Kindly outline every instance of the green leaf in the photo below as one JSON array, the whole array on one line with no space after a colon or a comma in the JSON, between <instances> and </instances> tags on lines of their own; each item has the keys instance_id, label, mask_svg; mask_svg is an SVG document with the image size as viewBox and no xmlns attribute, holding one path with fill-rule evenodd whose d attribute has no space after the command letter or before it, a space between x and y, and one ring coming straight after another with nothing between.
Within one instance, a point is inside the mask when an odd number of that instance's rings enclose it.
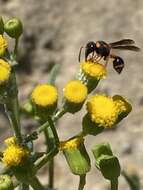
<instances>
[{"instance_id":1,"label":"green leaf","mask_svg":"<svg viewBox=\"0 0 143 190\"><path fill-rule=\"evenodd\" d=\"M61 65L59 64L55 64L51 70L48 78L48 83L54 85L55 85L56 78L59 72Z\"/></svg>"}]
</instances>

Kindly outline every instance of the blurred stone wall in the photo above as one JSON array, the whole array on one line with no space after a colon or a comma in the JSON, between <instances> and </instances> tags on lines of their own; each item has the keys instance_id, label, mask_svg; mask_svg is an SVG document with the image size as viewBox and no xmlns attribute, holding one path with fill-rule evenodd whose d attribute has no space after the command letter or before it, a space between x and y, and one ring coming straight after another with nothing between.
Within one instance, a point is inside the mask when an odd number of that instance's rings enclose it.
<instances>
[{"instance_id":1,"label":"blurred stone wall","mask_svg":"<svg viewBox=\"0 0 143 190\"><path fill-rule=\"evenodd\" d=\"M61 64L61 69L60 74L57 79L57 85L62 95L62 88L66 82L74 77L75 72L79 69L78 56L79 47L90 40L104 40L108 42L116 41L125 38L130 38L135 40L137 45L141 48L143 47L143 34L142 30L143 22L143 0L96 0L92 1L84 0L74 0L72 1L66 0L0 0L0 13L5 20L11 17L18 17L23 21L24 27L24 33L19 48L19 52L18 81L20 88L19 96L22 101L28 97L32 89L35 84L47 81L48 72L54 64ZM119 76L112 68L112 62L108 68L108 77L98 85L97 92L106 93L110 95L119 94L126 96L131 100L133 106L133 110L129 117L122 122L117 130L108 132L95 138L90 138L86 141L90 151L91 144L108 140L111 144L115 153L119 156L123 167L134 163L143 182L143 170L139 170L143 167L142 159L143 161L143 116L143 63L142 65L143 56L142 52L140 53L119 51L118 54L125 60L125 68ZM63 157L59 155L56 160L56 165L57 169L56 174L57 178L56 186L58 189L67 190L68 183L68 190L76 189L77 182L77 178L71 174L67 175L66 172L69 172ZM61 138L65 139L80 130L81 116L83 115L84 111L74 116L67 115L59 124L59 133ZM96 169L93 169L88 175L86 189L94 190L107 189L108 185ZM9 133L5 127L8 123L0 115L1 123L1 131L4 131L2 138ZM125 181L121 177L120 182L119 190L127 188ZM32 125L32 122L23 120L23 126ZM42 181L46 178L43 170L42 177ZM38 145L40 149L40 141Z\"/></svg>"}]
</instances>

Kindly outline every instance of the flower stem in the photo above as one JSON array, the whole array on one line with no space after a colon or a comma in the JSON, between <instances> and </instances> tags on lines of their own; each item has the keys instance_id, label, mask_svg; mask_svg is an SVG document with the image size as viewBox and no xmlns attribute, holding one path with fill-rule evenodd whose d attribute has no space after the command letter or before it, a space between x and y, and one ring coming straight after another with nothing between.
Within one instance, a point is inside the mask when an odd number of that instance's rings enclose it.
<instances>
[{"instance_id":1,"label":"flower stem","mask_svg":"<svg viewBox=\"0 0 143 190\"><path fill-rule=\"evenodd\" d=\"M19 190L29 190L29 185L24 183L23 183L19 185Z\"/></svg>"},{"instance_id":2,"label":"flower stem","mask_svg":"<svg viewBox=\"0 0 143 190\"><path fill-rule=\"evenodd\" d=\"M47 119L52 132L54 136L56 146L59 146L59 142L60 143L58 135L53 121L51 117L49 116L48 115Z\"/></svg>"},{"instance_id":3,"label":"flower stem","mask_svg":"<svg viewBox=\"0 0 143 190\"><path fill-rule=\"evenodd\" d=\"M16 79L14 69L11 76L11 84L8 90L7 89L8 99L5 106L6 107L6 111L10 122L12 127L13 127L15 134L16 137L18 141L18 143L21 143L22 142L22 138L20 130L20 122L19 109L18 96L18 92L16 83Z\"/></svg>"},{"instance_id":4,"label":"flower stem","mask_svg":"<svg viewBox=\"0 0 143 190\"><path fill-rule=\"evenodd\" d=\"M49 179L49 183L48 183L50 188L53 189L54 189L54 158L53 158L49 161L48 165Z\"/></svg>"},{"instance_id":5,"label":"flower stem","mask_svg":"<svg viewBox=\"0 0 143 190\"><path fill-rule=\"evenodd\" d=\"M54 140L52 132L50 128L47 129L46 128L44 132L45 136L46 143L47 149L47 153L54 148L54 142L53 142ZM48 163L48 172L49 180L48 184L51 189L54 189L54 158L51 158L49 162Z\"/></svg>"},{"instance_id":6,"label":"flower stem","mask_svg":"<svg viewBox=\"0 0 143 190\"><path fill-rule=\"evenodd\" d=\"M118 190L118 179L113 179L115 180L111 180L111 190Z\"/></svg>"},{"instance_id":7,"label":"flower stem","mask_svg":"<svg viewBox=\"0 0 143 190\"><path fill-rule=\"evenodd\" d=\"M35 166L35 170L37 171L42 167L56 155L59 151L57 148L57 147L53 149L52 149L49 153L44 156L41 160L37 162Z\"/></svg>"},{"instance_id":8,"label":"flower stem","mask_svg":"<svg viewBox=\"0 0 143 190\"><path fill-rule=\"evenodd\" d=\"M38 127L38 129L33 132L25 138L25 142L30 142L28 141L34 140L38 138L38 134L39 134L49 127L49 121L46 121L45 123ZM65 114L67 112L63 109L61 109L61 110L57 112L53 118L54 123L55 122Z\"/></svg>"},{"instance_id":9,"label":"flower stem","mask_svg":"<svg viewBox=\"0 0 143 190\"><path fill-rule=\"evenodd\" d=\"M78 190L83 190L86 183L86 175L80 175L80 178Z\"/></svg>"},{"instance_id":10,"label":"flower stem","mask_svg":"<svg viewBox=\"0 0 143 190\"><path fill-rule=\"evenodd\" d=\"M36 176L32 177L29 179L29 181L30 187L31 185L33 189L36 190L44 190L44 188Z\"/></svg>"},{"instance_id":11,"label":"flower stem","mask_svg":"<svg viewBox=\"0 0 143 190\"><path fill-rule=\"evenodd\" d=\"M15 56L16 56L18 48L18 46L19 38L16 38L15 40L14 53L13 51L14 55Z\"/></svg>"}]
</instances>

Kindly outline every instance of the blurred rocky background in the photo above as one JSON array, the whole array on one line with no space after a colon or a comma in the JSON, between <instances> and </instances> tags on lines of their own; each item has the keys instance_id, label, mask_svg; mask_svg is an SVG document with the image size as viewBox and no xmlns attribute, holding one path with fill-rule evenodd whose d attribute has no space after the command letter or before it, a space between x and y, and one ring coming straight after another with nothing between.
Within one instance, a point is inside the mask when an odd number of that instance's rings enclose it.
<instances>
[{"instance_id":1,"label":"blurred rocky background","mask_svg":"<svg viewBox=\"0 0 143 190\"><path fill-rule=\"evenodd\" d=\"M54 64L61 64L61 69L56 83L60 94L62 94L62 88L66 82L73 78L79 68L78 57L78 53L80 46L86 43L90 40L104 40L108 42L116 41L125 38L129 38L134 39L139 47L143 48L143 34L142 30L143 24L143 0L96 0L92 1L84 0L72 0L74 1L65 0L0 0L0 14L6 20L11 17L17 17L21 19L24 25L24 33L19 48L19 61L18 72L19 96L22 102L28 98L35 84L47 81L48 73ZM136 169L143 185L143 62L143 53L139 53L119 51L119 55L125 60L125 68L119 76L112 68L112 63L108 67L108 75L106 79L100 82L96 92L106 93L110 95L120 94L129 98L133 106L133 111L120 125L116 130L106 132L96 137L89 137L86 141L89 152L93 144L105 141L109 141L115 154L119 157L122 167L126 168L133 165ZM55 187L60 190L73 190L77 189L78 177L71 174L63 156L58 154L55 162L56 166L55 175L56 183ZM85 110L75 115L68 114L61 119L59 123L59 132L61 139L66 139L80 131L81 120ZM108 181L104 180L96 168L94 166L88 175L85 190L103 190L110 189ZM0 141L3 145L3 139L10 134L8 127L8 122L2 110L0 117ZM32 131L34 124L32 120L24 119L22 122L24 130ZM124 179L120 176L119 185L119 190L124 189L129 189ZM39 174L43 182L47 181L46 170L42 170ZM42 135L40 139L35 145L40 151L42 143Z\"/></svg>"}]
</instances>

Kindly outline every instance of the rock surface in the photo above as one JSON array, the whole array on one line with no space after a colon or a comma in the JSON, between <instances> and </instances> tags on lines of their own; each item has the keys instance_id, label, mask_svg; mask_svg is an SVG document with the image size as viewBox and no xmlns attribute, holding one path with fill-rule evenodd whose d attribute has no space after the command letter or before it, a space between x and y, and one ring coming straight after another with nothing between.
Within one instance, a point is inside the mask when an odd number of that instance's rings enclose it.
<instances>
[{"instance_id":1,"label":"rock surface","mask_svg":"<svg viewBox=\"0 0 143 190\"><path fill-rule=\"evenodd\" d=\"M60 74L57 79L57 85L62 95L62 88L67 81L71 79L79 68L78 59L77 61L79 47L90 40L96 41L101 39L110 42L126 38L130 38L135 40L137 45L142 49L143 35L142 31L143 21L143 0L104 0L100 1L96 0L92 1L84 0L80 1L58 0L26 0L22 1L18 0L0 0L0 13L6 19L10 17L18 17L24 22L24 32L19 49L19 60L20 64L18 68L18 80L20 91L19 95L22 101L28 97L32 89L35 84L47 81L48 70L55 64L61 64L61 69ZM119 128L115 131L110 131L93 138L94 137L87 138L87 145L90 151L91 146L97 142L108 141L111 143L113 150L120 160L123 167L131 164L135 164L143 184L143 180L143 166L143 116L143 66L142 62L143 58L143 53L125 52L119 52L125 61L125 68L119 76L112 68L112 64L109 64L107 78L98 85L97 92L106 93L110 95L119 94L126 96L131 100L133 107L132 113L121 123ZM56 186L58 189L67 190L67 185L69 190L77 189L78 180L77 177L70 174L62 154L56 157ZM59 123L59 133L62 139L66 139L80 130L81 117L84 113L84 111L73 116L69 115L65 116ZM87 184L84 190L106 190L109 184L104 180L98 171L94 167L87 177ZM1 128L1 132L5 131L5 136L7 136L7 125L2 116ZM128 188L121 176L120 181L119 190ZM23 125L34 125L31 121L24 120ZM45 170L41 174L41 180L46 181ZM37 142L39 149L41 148L42 138ZM1 135L1 140L5 137Z\"/></svg>"}]
</instances>

